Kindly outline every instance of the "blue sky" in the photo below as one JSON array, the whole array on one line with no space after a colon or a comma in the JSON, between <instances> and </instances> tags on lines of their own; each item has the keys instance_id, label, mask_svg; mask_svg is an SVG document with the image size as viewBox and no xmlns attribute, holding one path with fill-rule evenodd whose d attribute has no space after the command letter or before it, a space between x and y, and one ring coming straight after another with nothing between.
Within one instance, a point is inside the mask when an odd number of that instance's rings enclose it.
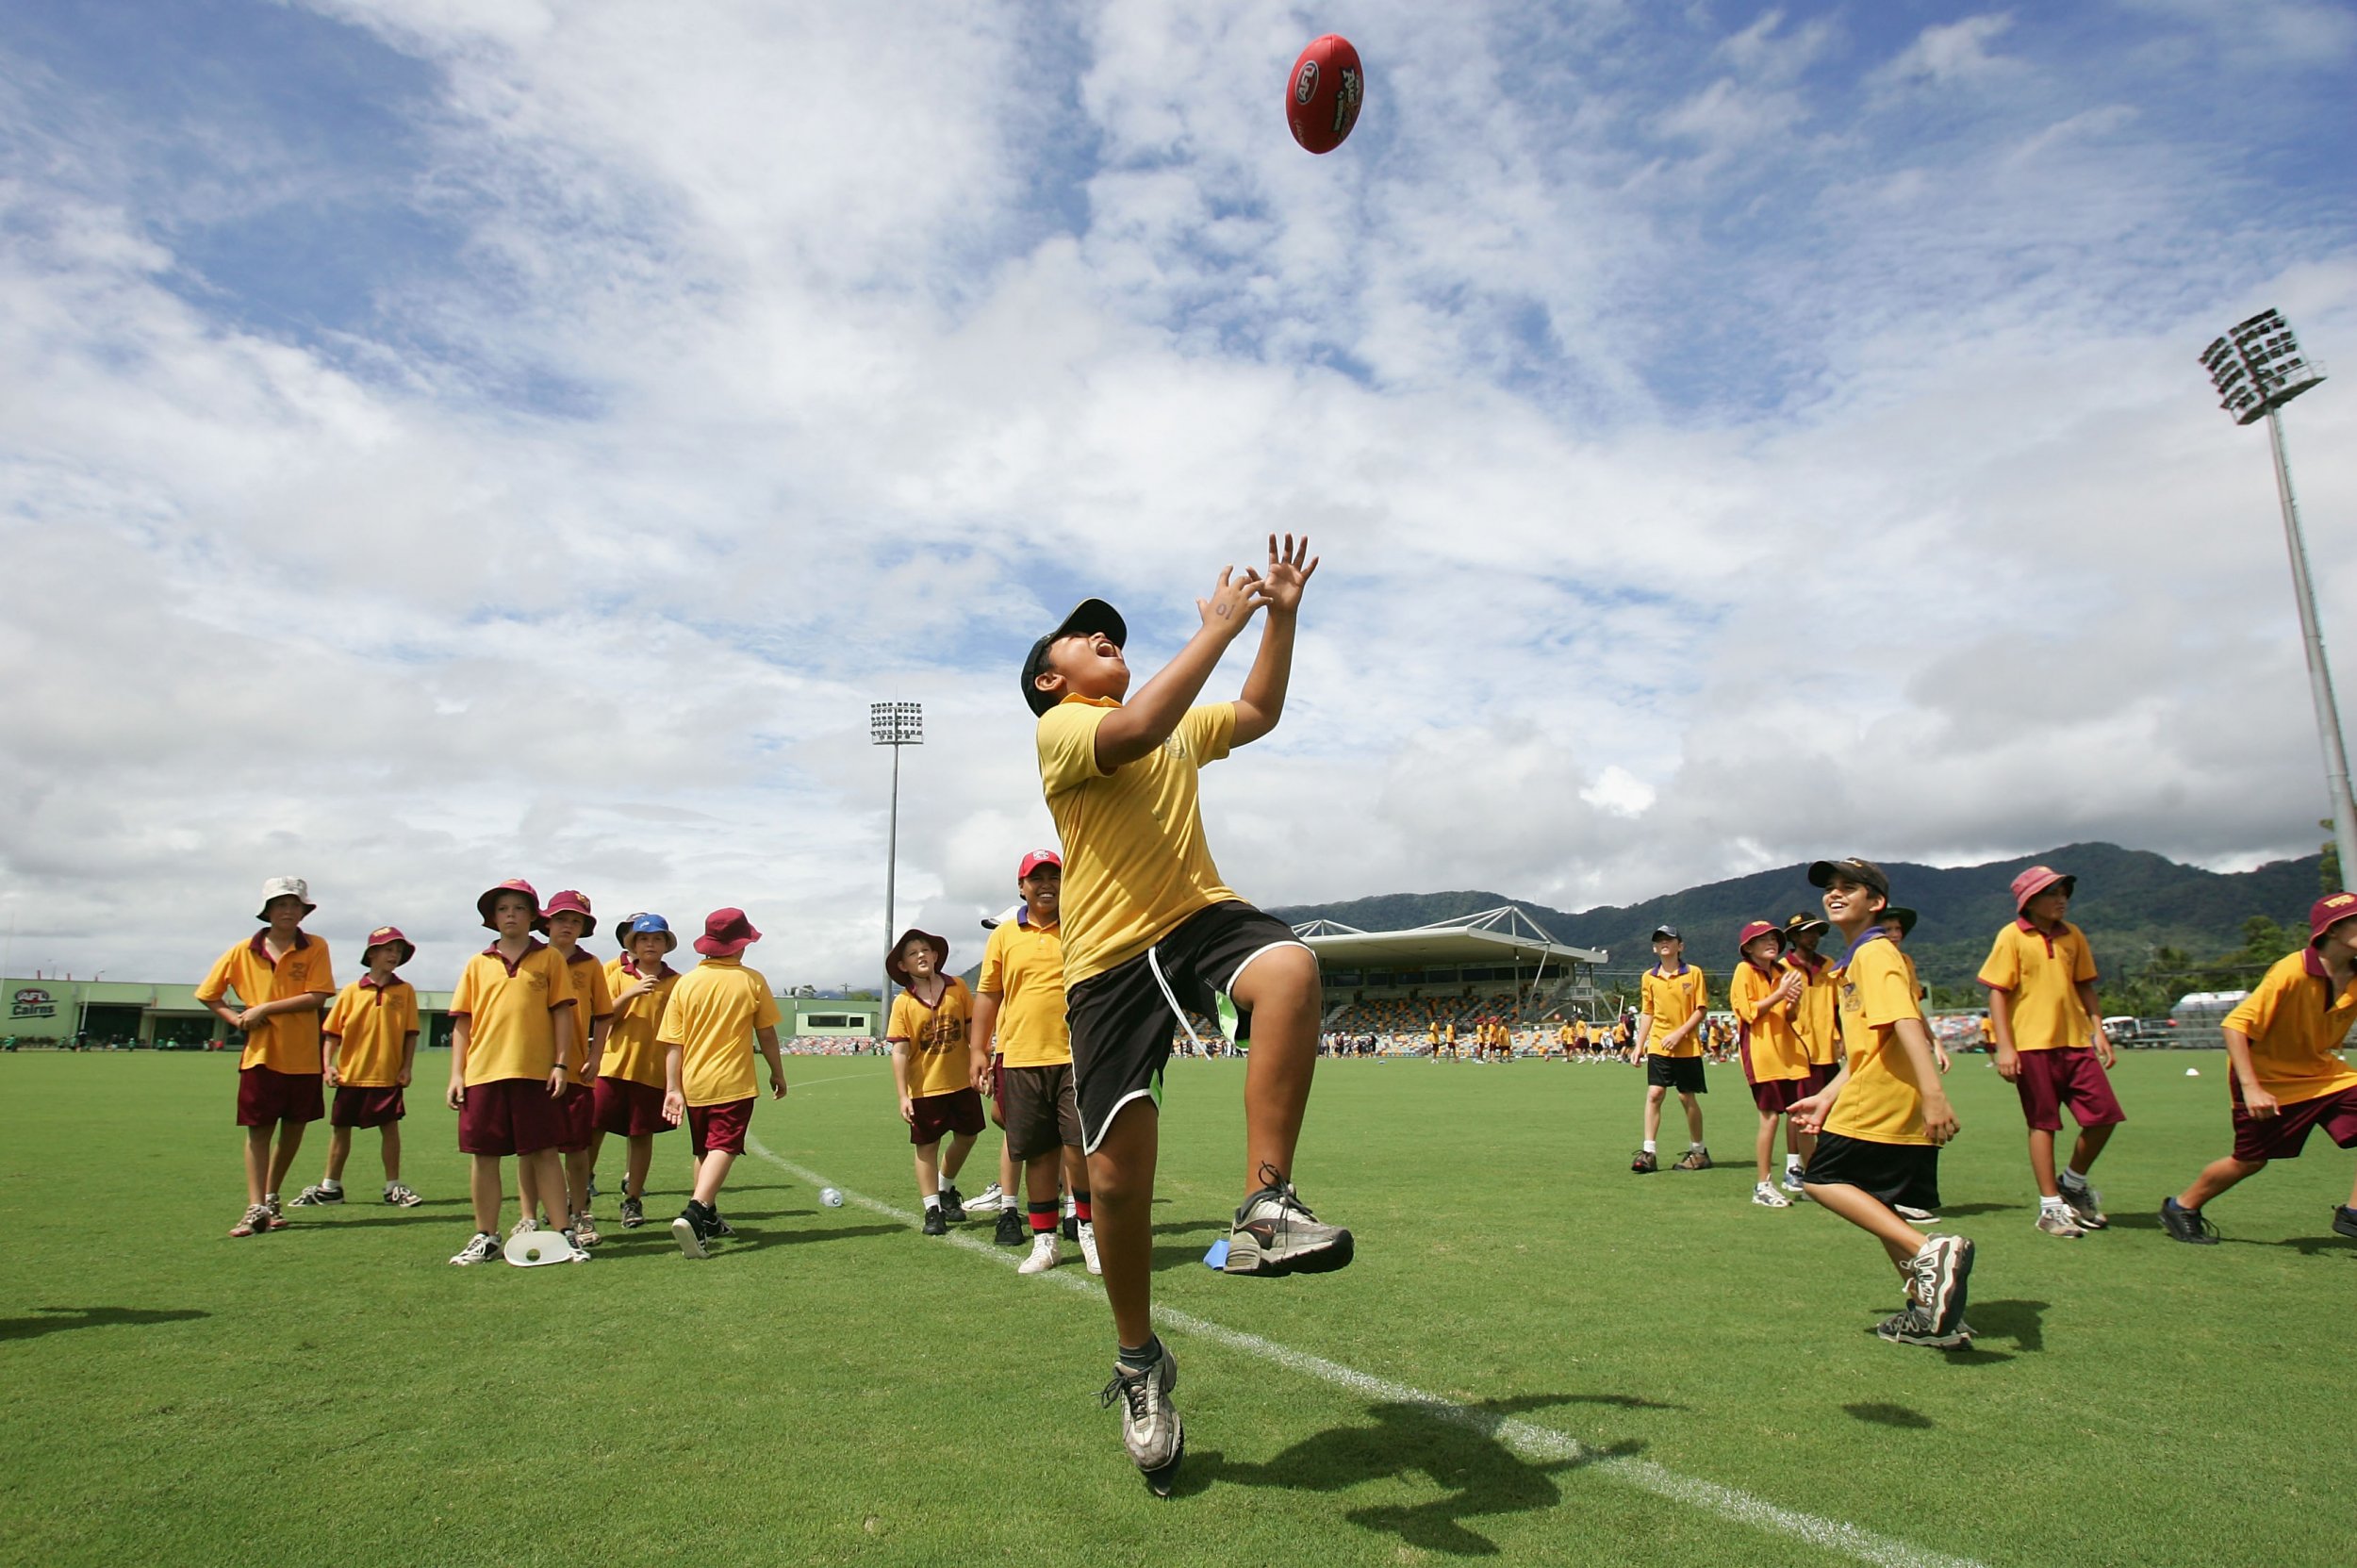
<instances>
[{"instance_id":1,"label":"blue sky","mask_svg":"<svg viewBox=\"0 0 2357 1568\"><path fill-rule=\"evenodd\" d=\"M499 0L12 7L0 21L0 326L24 357L0 407L8 600L0 899L33 943L87 967L180 973L237 929L246 884L292 869L327 892L321 918L423 932L428 967L463 951L473 888L519 872L624 907L755 909L779 979L857 979L881 925L882 757L864 743L867 700L923 697L932 740L907 760L901 905L955 933L1001 902L1014 856L1048 833L1009 673L1034 629L1084 591L1123 602L1149 666L1187 634L1194 595L1272 528L1309 528L1324 550L1287 727L1207 780L1214 842L1235 884L1267 902L1465 884L1576 906L1838 850L1954 862L2100 836L2227 867L2306 850L2322 794L2263 444L2216 412L2194 358L2211 335L2272 304L2328 364L2357 327L2347 97L2357 20L2341 5L2134 0L2064 8L1180 4L587 8ZM2294 409L2292 441L2331 635L2357 612L2339 541L2357 501L2352 420L2337 381ZM1293 147L1277 106L1293 52L1321 30L1347 33L1368 61L1369 105L1349 144L1322 159Z\"/></svg>"}]
</instances>

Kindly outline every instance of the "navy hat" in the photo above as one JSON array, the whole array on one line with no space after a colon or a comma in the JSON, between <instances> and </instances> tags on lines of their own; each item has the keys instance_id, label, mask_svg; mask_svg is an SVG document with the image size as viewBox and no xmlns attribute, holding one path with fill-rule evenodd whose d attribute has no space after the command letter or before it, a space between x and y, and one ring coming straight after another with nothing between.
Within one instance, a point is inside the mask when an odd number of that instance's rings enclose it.
<instances>
[{"instance_id":1,"label":"navy hat","mask_svg":"<svg viewBox=\"0 0 2357 1568\"><path fill-rule=\"evenodd\" d=\"M1103 633L1116 647L1127 647L1127 624L1116 609L1098 598L1083 599L1056 628L1034 642L1023 665L1021 682L1024 700L1035 716L1046 714L1062 700L1056 695L1039 690L1035 684L1037 676L1047 671L1048 651L1055 642L1068 635Z\"/></svg>"},{"instance_id":2,"label":"navy hat","mask_svg":"<svg viewBox=\"0 0 2357 1568\"><path fill-rule=\"evenodd\" d=\"M1649 940L1656 941L1666 939L1682 941L1682 937L1678 930L1673 926L1663 924L1656 927Z\"/></svg>"}]
</instances>

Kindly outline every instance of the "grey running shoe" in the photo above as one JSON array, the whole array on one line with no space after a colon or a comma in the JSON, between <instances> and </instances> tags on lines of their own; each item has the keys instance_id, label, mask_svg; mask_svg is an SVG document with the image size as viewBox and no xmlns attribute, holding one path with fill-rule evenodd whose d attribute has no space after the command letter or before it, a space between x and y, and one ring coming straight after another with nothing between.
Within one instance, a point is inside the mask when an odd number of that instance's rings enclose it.
<instances>
[{"instance_id":1,"label":"grey running shoe","mask_svg":"<svg viewBox=\"0 0 2357 1568\"><path fill-rule=\"evenodd\" d=\"M2074 1184L2065 1181L2058 1184L2060 1193L2079 1224L2086 1230L2102 1230L2108 1227L2108 1219L2103 1210L2101 1192L2085 1183Z\"/></svg>"},{"instance_id":2,"label":"grey running shoe","mask_svg":"<svg viewBox=\"0 0 2357 1568\"><path fill-rule=\"evenodd\" d=\"M2343 1205L2335 1208L2332 1228L2337 1234L2357 1240L2357 1207Z\"/></svg>"},{"instance_id":3,"label":"grey running shoe","mask_svg":"<svg viewBox=\"0 0 2357 1568\"><path fill-rule=\"evenodd\" d=\"M596 1246L602 1239L591 1215L585 1213L574 1216L574 1222L568 1233L577 1248L585 1248Z\"/></svg>"},{"instance_id":4,"label":"grey running shoe","mask_svg":"<svg viewBox=\"0 0 2357 1568\"><path fill-rule=\"evenodd\" d=\"M317 1183L305 1187L288 1203L289 1207L322 1206L344 1203L346 1197L340 1188L330 1190Z\"/></svg>"},{"instance_id":5,"label":"grey running shoe","mask_svg":"<svg viewBox=\"0 0 2357 1568\"><path fill-rule=\"evenodd\" d=\"M1278 1174L1264 1164L1261 1177L1271 1183L1254 1194L1236 1211L1225 1269L1228 1274L1277 1277L1295 1273L1327 1273L1348 1265L1354 1255L1353 1237L1347 1229L1320 1223L1298 1198L1291 1183L1271 1180Z\"/></svg>"},{"instance_id":6,"label":"grey running shoe","mask_svg":"<svg viewBox=\"0 0 2357 1568\"><path fill-rule=\"evenodd\" d=\"M2182 1206L2174 1197L2165 1198L2159 1216L2165 1230L2171 1239L2193 1245L2218 1245L2220 1238L2218 1232L2200 1209L2188 1209ZM2339 1216L2349 1212L2344 1209L2336 1213L2335 1228L2339 1230Z\"/></svg>"},{"instance_id":7,"label":"grey running shoe","mask_svg":"<svg viewBox=\"0 0 2357 1568\"><path fill-rule=\"evenodd\" d=\"M1953 1335L1963 1318L1974 1245L1967 1238L1945 1235L1932 1238L1909 1263L1913 1305L1932 1320L1934 1333L1942 1336Z\"/></svg>"},{"instance_id":8,"label":"grey running shoe","mask_svg":"<svg viewBox=\"0 0 2357 1568\"><path fill-rule=\"evenodd\" d=\"M643 1225L645 1218L642 1202L638 1197L624 1197L619 1203L619 1222L624 1229L635 1229Z\"/></svg>"},{"instance_id":9,"label":"grey running shoe","mask_svg":"<svg viewBox=\"0 0 2357 1568\"><path fill-rule=\"evenodd\" d=\"M1947 1333L1940 1332L1936 1322L1920 1306L1912 1305L1877 1325L1874 1333L1888 1342L1947 1349L1969 1348L1971 1343L1970 1333L1961 1327Z\"/></svg>"},{"instance_id":10,"label":"grey running shoe","mask_svg":"<svg viewBox=\"0 0 2357 1568\"><path fill-rule=\"evenodd\" d=\"M1165 1344L1155 1365L1136 1370L1117 1362L1113 1377L1100 1394L1101 1406L1110 1407L1119 1400L1123 1406L1123 1440L1128 1453L1156 1494L1168 1497L1184 1454L1183 1425L1170 1398L1178 1378L1175 1359Z\"/></svg>"},{"instance_id":11,"label":"grey running shoe","mask_svg":"<svg viewBox=\"0 0 2357 1568\"><path fill-rule=\"evenodd\" d=\"M389 1205L405 1208L420 1206L424 1201L420 1196L404 1184L397 1182L387 1184L384 1194L384 1202Z\"/></svg>"},{"instance_id":12,"label":"grey running shoe","mask_svg":"<svg viewBox=\"0 0 2357 1568\"><path fill-rule=\"evenodd\" d=\"M498 1236L485 1232L477 1232L462 1249L448 1261L453 1265L467 1266L490 1261L503 1255Z\"/></svg>"},{"instance_id":13,"label":"grey running shoe","mask_svg":"<svg viewBox=\"0 0 2357 1568\"><path fill-rule=\"evenodd\" d=\"M2065 1239L2080 1239L2085 1232L2068 1203L2059 1207L2042 1205L2035 1226L2040 1232Z\"/></svg>"}]
</instances>

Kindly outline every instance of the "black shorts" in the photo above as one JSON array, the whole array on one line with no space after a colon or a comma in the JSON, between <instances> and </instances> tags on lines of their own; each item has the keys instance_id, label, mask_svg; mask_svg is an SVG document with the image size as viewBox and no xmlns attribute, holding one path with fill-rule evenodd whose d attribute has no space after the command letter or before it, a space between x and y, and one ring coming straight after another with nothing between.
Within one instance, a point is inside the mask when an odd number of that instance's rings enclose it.
<instances>
[{"instance_id":1,"label":"black shorts","mask_svg":"<svg viewBox=\"0 0 2357 1568\"><path fill-rule=\"evenodd\" d=\"M1893 1208L1904 1206L1928 1211L1937 1211L1940 1202L1937 1180L1938 1147L1928 1145L1905 1145L1872 1142L1827 1131L1819 1133L1815 1150L1803 1176L1804 1184L1852 1185Z\"/></svg>"},{"instance_id":2,"label":"black shorts","mask_svg":"<svg viewBox=\"0 0 2357 1568\"><path fill-rule=\"evenodd\" d=\"M1143 1096L1160 1103L1162 1076L1186 1010L1206 1017L1216 1016L1215 993L1228 992L1250 960L1277 947L1308 948L1286 923L1241 900L1214 904L1197 912L1170 930L1145 953L1067 988L1067 1014L1084 1150L1095 1150L1123 1106ZM1249 1015L1239 1008L1239 1039L1249 1038Z\"/></svg>"},{"instance_id":3,"label":"black shorts","mask_svg":"<svg viewBox=\"0 0 2357 1568\"><path fill-rule=\"evenodd\" d=\"M1026 1162L1081 1143L1072 1066L1065 1065L1022 1067L1001 1067L999 1079L1007 1150L1015 1161Z\"/></svg>"},{"instance_id":4,"label":"black shorts","mask_svg":"<svg viewBox=\"0 0 2357 1568\"><path fill-rule=\"evenodd\" d=\"M1702 1057L1673 1057L1649 1053L1647 1059L1647 1085L1673 1088L1683 1094L1702 1094L1707 1092Z\"/></svg>"}]
</instances>

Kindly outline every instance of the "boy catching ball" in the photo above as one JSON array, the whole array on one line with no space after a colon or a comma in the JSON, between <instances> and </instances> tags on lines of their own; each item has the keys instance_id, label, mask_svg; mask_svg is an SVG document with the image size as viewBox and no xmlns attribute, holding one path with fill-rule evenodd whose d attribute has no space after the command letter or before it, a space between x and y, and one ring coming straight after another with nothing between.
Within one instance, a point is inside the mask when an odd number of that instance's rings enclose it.
<instances>
[{"instance_id":1,"label":"boy catching ball","mask_svg":"<svg viewBox=\"0 0 2357 1568\"><path fill-rule=\"evenodd\" d=\"M1339 1269L1353 1256L1349 1231L1319 1222L1296 1197L1290 1177L1315 1063L1321 996L1317 959L1286 924L1248 904L1224 884L1205 841L1198 799L1198 769L1271 732L1284 709L1302 592L1316 567L1307 541L1270 536L1266 571L1224 569L1197 608L1201 625L1174 659L1132 695L1124 619L1102 600L1087 599L1031 646L1021 671L1021 695L1038 720L1035 738L1044 792L1064 850L1061 916L1067 1013L1100 1260L1117 1338L1117 1365L1102 1397L1122 1406L1125 1447L1153 1490L1167 1494L1184 1454L1183 1428L1171 1401L1178 1368L1152 1328L1152 1219L1162 1073L1187 1013L1216 1016L1216 993L1226 993L1251 1045L1245 1079L1245 1197L1235 1213L1225 1267L1230 1274L1272 1276ZM1200 690L1253 614L1267 611L1258 654L1236 701L1197 705Z\"/></svg>"},{"instance_id":2,"label":"boy catching ball","mask_svg":"<svg viewBox=\"0 0 2357 1568\"><path fill-rule=\"evenodd\" d=\"M338 995L323 1025L325 1084L336 1091L330 1113L331 1133L325 1174L321 1183L307 1187L292 1201L295 1206L329 1206L345 1201L341 1179L355 1128L380 1128L385 1203L404 1207L415 1207L423 1200L401 1181L401 1122L405 1115L404 1090L411 1081L419 1032L416 990L393 972L413 958L416 950L398 928L386 926L370 933L362 958L368 973Z\"/></svg>"},{"instance_id":3,"label":"boy catching ball","mask_svg":"<svg viewBox=\"0 0 2357 1568\"><path fill-rule=\"evenodd\" d=\"M248 1205L229 1235L240 1238L287 1228L277 1194L303 1141L305 1128L323 1114L321 1011L335 991L327 943L300 930L302 921L315 910L302 878L283 877L266 881L258 917L265 928L229 949L216 962L195 994L217 1017L244 1035L239 1080L237 1121L246 1133L244 1155ZM223 999L234 992L239 1006L231 1008Z\"/></svg>"}]
</instances>

